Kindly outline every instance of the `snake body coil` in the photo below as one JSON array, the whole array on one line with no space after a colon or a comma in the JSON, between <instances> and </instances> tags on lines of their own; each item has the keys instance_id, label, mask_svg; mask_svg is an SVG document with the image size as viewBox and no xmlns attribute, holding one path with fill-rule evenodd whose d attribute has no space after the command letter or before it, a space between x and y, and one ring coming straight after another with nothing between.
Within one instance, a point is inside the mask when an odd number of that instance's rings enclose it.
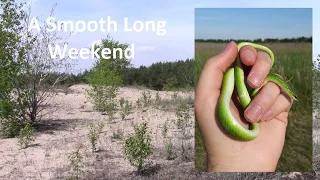
<instances>
[{"instance_id":1,"label":"snake body coil","mask_svg":"<svg viewBox=\"0 0 320 180\"><path fill-rule=\"evenodd\" d=\"M232 94L235 86L237 90L238 95L241 105L244 109L248 106L251 101L251 99L268 81L272 82L276 84L286 93L294 100L299 100L295 94L283 79L279 75L273 74L268 74L263 84L259 89L254 89L250 96L246 86L244 71L242 63L241 62L239 56L238 56L235 63L234 62L234 67L228 69L224 75L222 84L222 88L220 97L218 103L217 109L218 117L222 125L227 132L237 139L247 141L255 139L258 135L260 131L259 123L249 123L249 129L242 126L238 121L232 114L230 108L230 103ZM274 60L274 55L272 51L268 48L264 46L258 44L247 42L243 42L238 44L238 53L242 47L246 45L249 45L257 49L263 50L268 53L271 58L273 66Z\"/></svg>"}]
</instances>

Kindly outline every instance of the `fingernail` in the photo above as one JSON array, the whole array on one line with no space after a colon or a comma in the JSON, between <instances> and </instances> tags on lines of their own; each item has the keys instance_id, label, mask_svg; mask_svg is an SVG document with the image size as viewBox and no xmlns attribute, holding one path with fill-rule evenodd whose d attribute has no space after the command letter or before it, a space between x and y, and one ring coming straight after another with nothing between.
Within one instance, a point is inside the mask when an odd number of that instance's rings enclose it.
<instances>
[{"instance_id":1,"label":"fingernail","mask_svg":"<svg viewBox=\"0 0 320 180\"><path fill-rule=\"evenodd\" d=\"M263 115L261 119L263 119L265 121L270 121L273 115L273 113L271 109L269 110Z\"/></svg>"},{"instance_id":2,"label":"fingernail","mask_svg":"<svg viewBox=\"0 0 320 180\"><path fill-rule=\"evenodd\" d=\"M247 60L254 61L255 55L252 51L248 50L244 51L241 55L242 58L246 58Z\"/></svg>"},{"instance_id":3,"label":"fingernail","mask_svg":"<svg viewBox=\"0 0 320 180\"><path fill-rule=\"evenodd\" d=\"M263 79L263 74L260 72L253 72L248 78L249 81L256 86L259 87L261 86Z\"/></svg>"},{"instance_id":4,"label":"fingernail","mask_svg":"<svg viewBox=\"0 0 320 180\"><path fill-rule=\"evenodd\" d=\"M251 122L255 122L260 116L262 112L262 107L260 105L256 104L255 104L249 108L246 113L247 120Z\"/></svg>"}]
</instances>

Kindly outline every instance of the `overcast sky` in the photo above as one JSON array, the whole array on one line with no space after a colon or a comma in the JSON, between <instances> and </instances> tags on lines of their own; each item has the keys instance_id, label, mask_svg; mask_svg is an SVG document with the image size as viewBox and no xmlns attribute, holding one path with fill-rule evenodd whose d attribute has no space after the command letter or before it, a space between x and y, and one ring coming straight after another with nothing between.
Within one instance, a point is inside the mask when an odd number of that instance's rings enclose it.
<instances>
[{"instance_id":1,"label":"overcast sky","mask_svg":"<svg viewBox=\"0 0 320 180\"><path fill-rule=\"evenodd\" d=\"M199 0L195 1L189 0L178 0L174 1L170 0L155 1L135 0L128 1L100 0L31 0L27 2L32 5L32 16L38 16L42 19L46 19L53 5L57 3L55 14L56 20L87 21L99 21L101 17L106 20L109 15L113 21L118 22L118 32L113 31L109 32L110 36L122 43L135 44L135 57L131 62L134 66L147 65L160 61L167 61L184 60L187 58L193 58L194 50L194 38L238 38L230 35L237 35L233 32L243 32L241 38L258 38L258 36L271 37L288 37L305 35L309 37L312 33L310 29L311 22L310 20L310 11L301 9L299 14L292 10L277 11L283 18L274 18L278 14L266 11L262 14L252 11L251 14L236 9L226 14L221 10L213 12L204 12L195 17L195 8L304 8L313 8L313 41L313 53L315 58L319 51L320 36L316 33L320 31L320 2L316 0L310 1L295 1L285 0L281 1L275 0L261 1L239 0L238 1L230 0L219 1L217 0ZM147 20L159 21L163 20L167 21L166 28L167 32L165 36L159 36L154 32L136 32L129 33L123 31L123 21L126 16L131 23L134 21L149 21ZM75 33L69 40L69 47L79 48L88 47L94 42L98 42L102 38L107 36L108 32L90 32ZM261 30L252 32L244 33L244 29L253 21L260 17L264 17L259 24ZM94 60L90 59L79 59L76 69L86 69L92 67ZM212 23L212 29L203 29L202 33L195 34L195 20L200 23ZM231 17L236 17L239 19L247 19L240 24L235 22L229 23L224 21ZM214 26L214 21L225 23L223 27ZM231 26L238 27L230 29ZM270 19L277 19L272 21Z\"/></svg>"}]
</instances>

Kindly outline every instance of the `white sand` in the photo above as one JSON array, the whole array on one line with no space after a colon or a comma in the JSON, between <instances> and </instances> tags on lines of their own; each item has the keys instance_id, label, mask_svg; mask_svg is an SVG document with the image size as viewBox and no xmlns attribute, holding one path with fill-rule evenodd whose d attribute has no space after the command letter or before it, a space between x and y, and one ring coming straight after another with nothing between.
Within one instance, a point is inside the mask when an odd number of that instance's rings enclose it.
<instances>
[{"instance_id":1,"label":"white sand","mask_svg":"<svg viewBox=\"0 0 320 180\"><path fill-rule=\"evenodd\" d=\"M122 120L118 112L116 115L113 123L108 123L107 116L95 111L92 104L86 95L86 89L90 86L84 85L76 85L69 88L71 93L67 94L60 92L54 97L54 101L61 105L56 109L49 108L55 112L48 115L41 121L41 125L36 135L36 139L32 146L21 150L17 143L17 139L0 139L0 179L65 179L70 176L71 171L68 156L71 152L75 151L77 146L81 147L80 151L84 157L84 172L80 174L83 179L101 179L115 177L133 177L132 172L135 170L124 157L122 152L123 140L112 138L113 131L123 130L125 136L133 131L133 124L140 123L144 120L148 121L148 126L152 136L153 152L148 162L162 166L160 171L177 172L179 168L192 170L193 166L194 139L193 138L193 110L190 106L190 112L192 125L188 130L192 136L190 140L191 148L187 150L191 159L187 161L179 160L181 147L179 138L180 134L174 122L175 118L175 111L161 110L152 106L145 108L138 109L134 108L133 113L126 118L129 120ZM88 125L91 123L104 123L105 127L100 135L97 146L101 151L94 153L91 152L88 136ZM168 137L173 138L174 147L178 157L174 160L170 161L165 159L165 153L164 138L162 135L162 127L167 119L169 123ZM142 92L147 90L126 87L120 89L119 97L123 97L131 101L134 106L136 106L136 100L142 97ZM171 99L173 92L159 92L161 98ZM193 97L193 92L185 93L179 92L179 96L184 98ZM153 99L155 99L156 91L150 91Z\"/></svg>"}]
</instances>

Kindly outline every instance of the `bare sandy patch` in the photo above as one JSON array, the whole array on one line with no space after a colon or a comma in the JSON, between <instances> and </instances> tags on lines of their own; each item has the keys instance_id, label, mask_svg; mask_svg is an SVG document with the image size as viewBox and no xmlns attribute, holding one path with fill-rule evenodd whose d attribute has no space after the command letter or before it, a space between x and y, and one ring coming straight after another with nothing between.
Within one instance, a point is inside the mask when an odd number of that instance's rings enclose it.
<instances>
[{"instance_id":1,"label":"bare sandy patch","mask_svg":"<svg viewBox=\"0 0 320 180\"><path fill-rule=\"evenodd\" d=\"M86 94L86 90L90 87L87 85L76 85L69 88L67 92L58 92L53 99L60 105L51 113L44 117L37 127L36 139L28 149L20 149L17 143L17 139L0 139L0 177L6 179L65 179L69 177L71 172L71 167L67 157L79 147L81 156L83 156L83 171L80 176L85 179L132 178L130 179L140 178L179 177L185 177L186 173L192 175L193 173L193 155L194 151L193 126L193 110L192 106L193 92L158 92L163 102L158 105L152 105L142 108L134 108L132 113L123 121L118 111L114 119L111 124L106 120L108 117L102 113L95 111L92 104ZM130 165L128 161L124 159L123 150L124 137L133 131L133 125L144 122L148 121L148 128L152 135L153 153L148 160L147 173L150 177L137 176L132 172L136 169ZM180 138L181 134L175 123L176 119L175 110L176 105L172 99L178 95L188 103L192 126L187 129L190 135L186 152L188 153L186 160L181 158L181 142ZM135 106L137 100L142 97L142 91L149 92L154 100L158 91L128 87L120 88L118 99L123 97L131 102ZM88 126L92 123L96 124L101 123L105 124L97 144L98 152L91 152L88 136ZM174 151L178 156L173 160L167 160L165 152L165 141L171 138L174 146ZM163 137L162 132L163 126L167 120L168 133L166 138ZM49 103L47 111L51 108Z\"/></svg>"}]
</instances>

